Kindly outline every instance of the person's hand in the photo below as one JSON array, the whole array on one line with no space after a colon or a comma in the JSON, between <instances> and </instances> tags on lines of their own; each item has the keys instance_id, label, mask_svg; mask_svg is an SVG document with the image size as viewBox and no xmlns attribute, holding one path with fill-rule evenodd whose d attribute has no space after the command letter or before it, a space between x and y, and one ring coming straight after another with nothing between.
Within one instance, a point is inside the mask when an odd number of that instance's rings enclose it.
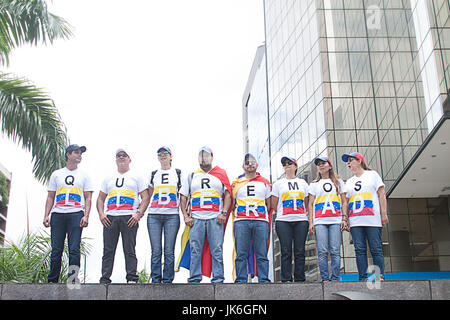
<instances>
[{"instance_id":1,"label":"person's hand","mask_svg":"<svg viewBox=\"0 0 450 320\"><path fill-rule=\"evenodd\" d=\"M50 225L50 218L49 216L45 216L43 222L44 226L48 228Z\"/></svg>"},{"instance_id":2,"label":"person's hand","mask_svg":"<svg viewBox=\"0 0 450 320\"><path fill-rule=\"evenodd\" d=\"M309 233L314 235L315 234L315 230L314 225L315 224L311 223L310 222L309 227L308 229Z\"/></svg>"},{"instance_id":3,"label":"person's hand","mask_svg":"<svg viewBox=\"0 0 450 320\"><path fill-rule=\"evenodd\" d=\"M140 214L136 213L137 214L132 214L130 218L127 223L128 227L132 228L133 227L137 225L142 216Z\"/></svg>"},{"instance_id":4,"label":"person's hand","mask_svg":"<svg viewBox=\"0 0 450 320\"><path fill-rule=\"evenodd\" d=\"M218 215L217 219L217 223L220 224L225 224L226 220L226 215L225 215L221 213L221 214Z\"/></svg>"},{"instance_id":5,"label":"person's hand","mask_svg":"<svg viewBox=\"0 0 450 320\"><path fill-rule=\"evenodd\" d=\"M192 217L190 216L185 216L184 219L186 226L191 227L194 225L194 221Z\"/></svg>"},{"instance_id":6,"label":"person's hand","mask_svg":"<svg viewBox=\"0 0 450 320\"><path fill-rule=\"evenodd\" d=\"M87 227L89 222L89 220L88 216L83 216L80 222L80 227Z\"/></svg>"},{"instance_id":7,"label":"person's hand","mask_svg":"<svg viewBox=\"0 0 450 320\"><path fill-rule=\"evenodd\" d=\"M343 220L341 224L341 232L345 231L349 231L348 222L345 220Z\"/></svg>"},{"instance_id":8,"label":"person's hand","mask_svg":"<svg viewBox=\"0 0 450 320\"><path fill-rule=\"evenodd\" d=\"M381 217L382 226L384 227L385 226L389 223L389 220L387 214L382 214Z\"/></svg>"},{"instance_id":9,"label":"person's hand","mask_svg":"<svg viewBox=\"0 0 450 320\"><path fill-rule=\"evenodd\" d=\"M111 222L110 221L105 214L103 214L100 216L100 220L103 226L107 228L111 226Z\"/></svg>"}]
</instances>

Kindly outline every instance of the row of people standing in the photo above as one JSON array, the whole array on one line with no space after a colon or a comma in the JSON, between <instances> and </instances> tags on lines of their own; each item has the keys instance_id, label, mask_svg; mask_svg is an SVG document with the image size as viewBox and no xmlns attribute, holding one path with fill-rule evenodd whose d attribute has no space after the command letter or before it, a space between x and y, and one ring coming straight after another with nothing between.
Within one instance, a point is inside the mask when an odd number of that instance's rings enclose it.
<instances>
[{"instance_id":1,"label":"row of people standing","mask_svg":"<svg viewBox=\"0 0 450 320\"><path fill-rule=\"evenodd\" d=\"M130 170L131 157L123 148L116 151L117 172L104 180L96 202L100 220L103 225L103 240L104 244L101 283L109 283L113 268L115 251L121 234L128 282L137 282L136 235L140 220L148 209L147 225L151 247L151 283L171 283L174 278L174 269L185 265L190 271L188 282L194 283L202 281L202 275L211 276L211 282L223 282L223 240L228 218L233 210L234 266L235 282L246 282L249 269L249 261L254 257L259 282L270 282L267 252L269 243L272 208L276 211L276 229L281 245L281 281L292 281L292 247L294 247L294 281L305 281L305 244L308 231L316 234L320 271L323 280L335 280L339 278L340 250L340 232L349 228L347 221L347 200L349 200L350 228L355 245L358 269L361 280L365 278L364 259L367 237L375 264L379 264L383 274L383 255L377 255L381 249L381 226L387 223L387 217L381 179L375 171L369 172L361 155L356 153L342 156L355 174L354 189L356 193L352 193L349 180L346 185L334 175L330 161L326 158L316 158L315 163L319 169L319 178L309 186L304 180L296 177L297 164L294 158L283 157L282 163L287 177L276 182L272 188L271 183L257 172L258 165L256 160L250 153L245 156L243 164L244 174L230 184L226 171L217 166L212 166L213 154L210 148L204 147L199 150L199 169L186 176L182 175L180 170L172 168L172 151L167 147L160 147L157 152L162 168L151 173L150 181L146 181ZM82 229L88 225L93 188L89 177L77 167L86 148L71 144L66 150L67 166L53 173L50 179L44 219L45 227L51 226L52 249L49 282L58 282L61 265L61 257L66 234L68 238L69 265L80 266L80 254L79 249ZM181 208L186 226L182 238L182 251L175 268L175 242L180 227L179 208ZM328 248L332 256L332 274L328 276ZM357 159L362 171L353 170L352 161ZM369 197L368 192L373 183L381 184ZM365 220L372 219L367 228ZM372 232L369 228L374 228L380 231ZM161 262L164 254L164 268Z\"/></svg>"}]
</instances>

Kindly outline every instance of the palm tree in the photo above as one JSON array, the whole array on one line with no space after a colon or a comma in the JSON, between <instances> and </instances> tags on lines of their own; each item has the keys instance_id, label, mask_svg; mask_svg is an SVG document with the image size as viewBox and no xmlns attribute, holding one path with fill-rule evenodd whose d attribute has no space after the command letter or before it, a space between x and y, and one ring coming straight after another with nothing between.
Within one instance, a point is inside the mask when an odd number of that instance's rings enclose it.
<instances>
[{"instance_id":1,"label":"palm tree","mask_svg":"<svg viewBox=\"0 0 450 320\"><path fill-rule=\"evenodd\" d=\"M55 169L62 167L65 163L64 151L68 141L65 127L61 120L58 110L51 99L42 89L38 88L27 80L0 71L0 128L3 133L14 141L22 145L24 149L31 152L33 160L33 172L38 181L45 183ZM32 45L53 43L55 39L67 39L72 35L71 26L62 18L48 12L46 0L0 0L0 64L7 67L9 63L9 56L12 50L24 44Z\"/></svg>"},{"instance_id":2,"label":"palm tree","mask_svg":"<svg viewBox=\"0 0 450 320\"><path fill-rule=\"evenodd\" d=\"M31 233L27 234L16 243L6 240L4 246L0 248L0 282L31 283L46 283L50 265L51 245L49 233L45 231L41 234ZM68 252L67 243L66 241L62 261L62 266L60 276L60 282L66 283L68 278L68 263L69 259ZM82 258L89 254L92 246L86 242L87 238L82 238L80 249L81 256Z\"/></svg>"}]
</instances>

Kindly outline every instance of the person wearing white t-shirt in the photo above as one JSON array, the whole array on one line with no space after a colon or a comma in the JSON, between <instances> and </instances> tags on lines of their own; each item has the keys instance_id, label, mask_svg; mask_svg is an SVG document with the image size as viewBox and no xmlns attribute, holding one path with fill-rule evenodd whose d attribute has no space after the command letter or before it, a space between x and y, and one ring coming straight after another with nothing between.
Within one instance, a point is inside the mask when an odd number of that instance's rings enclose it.
<instances>
[{"instance_id":1,"label":"person wearing white t-shirt","mask_svg":"<svg viewBox=\"0 0 450 320\"><path fill-rule=\"evenodd\" d=\"M148 186L150 197L151 198L148 210L147 226L151 245L151 279L152 283L172 283L174 276L175 244L180 225L179 208L179 191L182 179L181 170L172 168L172 152L169 147L163 146L157 150L158 159L161 165L161 168L152 172ZM164 269L162 270L162 258L164 250Z\"/></svg>"},{"instance_id":2,"label":"person wearing white t-shirt","mask_svg":"<svg viewBox=\"0 0 450 320\"><path fill-rule=\"evenodd\" d=\"M69 272L68 279L77 282L80 263L80 248L82 229L88 226L93 188L90 177L83 171L77 167L82 159L82 153L86 152L86 147L74 144L67 146L65 156L67 162L65 167L57 170L52 173L48 185L48 193L46 202L44 219L43 223L45 227L51 227L51 246L50 269L48 277L48 283L58 283L61 270L61 260L64 249L64 244L66 235L68 239L69 259Z\"/></svg>"},{"instance_id":3,"label":"person wearing white t-shirt","mask_svg":"<svg viewBox=\"0 0 450 320\"><path fill-rule=\"evenodd\" d=\"M340 274L340 267L341 259L340 255L341 241L341 232L347 229L347 210L346 199L344 191L344 183L334 172L333 167L328 157L319 157L314 160L314 164L318 167L318 177L309 185L309 229L310 233L315 234L318 257L318 264L322 282L327 281L338 281ZM329 271L328 258L329 253L331 260L331 276Z\"/></svg>"},{"instance_id":4,"label":"person wearing white t-shirt","mask_svg":"<svg viewBox=\"0 0 450 320\"><path fill-rule=\"evenodd\" d=\"M271 208L271 186L269 181L261 176L257 171L258 164L254 156L250 154L246 154L243 162L244 175L239 177L233 182L232 187L233 197L235 201L235 209L233 219L234 234L236 255L235 264L236 276L235 283L247 283L248 275L248 269L247 265L251 248L253 248L256 262L256 270L259 283L271 282L268 276L269 272L269 261L267 255L269 244L270 227L269 222L269 216Z\"/></svg>"},{"instance_id":5,"label":"person wearing white t-shirt","mask_svg":"<svg viewBox=\"0 0 450 320\"><path fill-rule=\"evenodd\" d=\"M387 207L387 203L384 184L381 178L377 172L369 168L365 162L364 157L358 152L342 155L342 160L347 163L348 167L351 171L355 175L346 181L345 188L348 205L348 210L350 230L355 249L357 267L360 281L365 281L367 278L368 267L367 252L367 242L368 242L374 264L379 270L380 280L384 280L384 258L382 248L382 227L388 224Z\"/></svg>"},{"instance_id":6,"label":"person wearing white t-shirt","mask_svg":"<svg viewBox=\"0 0 450 320\"><path fill-rule=\"evenodd\" d=\"M105 284L111 283L110 279L113 269L115 254L119 237L121 235L125 261L126 277L127 283L137 283L139 279L137 272L137 261L135 249L137 232L139 224L139 220L143 217L149 203L149 196L146 182L134 172L130 168L131 159L128 153L123 149L116 150L116 158L117 172L110 176L104 179L97 200L97 208L100 220L103 225L103 241L104 245L100 283Z\"/></svg>"},{"instance_id":7,"label":"person wearing white t-shirt","mask_svg":"<svg viewBox=\"0 0 450 320\"><path fill-rule=\"evenodd\" d=\"M186 226L189 227L190 271L189 283L199 283L202 279L202 260L204 247L206 238L210 247L212 276L211 283L220 283L224 281L223 251L223 243L228 211L231 205L231 186L225 171L217 166L213 168L212 164L213 160L213 153L211 149L205 146L200 149L198 156L200 169L191 174L186 177L180 192L181 195L180 204ZM188 202L190 205L187 209Z\"/></svg>"},{"instance_id":8,"label":"person wearing white t-shirt","mask_svg":"<svg viewBox=\"0 0 450 320\"><path fill-rule=\"evenodd\" d=\"M281 160L285 173L285 178L279 180L274 183L272 189L272 208L276 209L276 231L280 241L281 253L281 282L302 282L306 280L305 273L305 245L308 233L308 215L307 217L309 187L306 181L296 177L298 167L297 162L294 158L284 156ZM294 251L294 277L292 280L292 251Z\"/></svg>"}]
</instances>

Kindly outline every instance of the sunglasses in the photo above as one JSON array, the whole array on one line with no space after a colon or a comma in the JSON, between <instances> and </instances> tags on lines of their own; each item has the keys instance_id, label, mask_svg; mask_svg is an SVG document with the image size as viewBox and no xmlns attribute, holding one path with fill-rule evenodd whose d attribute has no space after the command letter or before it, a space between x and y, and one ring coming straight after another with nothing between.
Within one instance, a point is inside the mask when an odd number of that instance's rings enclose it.
<instances>
[{"instance_id":1,"label":"sunglasses","mask_svg":"<svg viewBox=\"0 0 450 320\"><path fill-rule=\"evenodd\" d=\"M282 164L284 166L282 167L288 166L293 164L295 163L291 161L287 161Z\"/></svg>"},{"instance_id":2,"label":"sunglasses","mask_svg":"<svg viewBox=\"0 0 450 320\"><path fill-rule=\"evenodd\" d=\"M127 158L128 156L129 155L123 153L121 154L116 155L116 158Z\"/></svg>"},{"instance_id":3,"label":"sunglasses","mask_svg":"<svg viewBox=\"0 0 450 320\"><path fill-rule=\"evenodd\" d=\"M159 152L157 153L158 157L167 156L170 154L168 151L163 151L165 152Z\"/></svg>"},{"instance_id":4,"label":"sunglasses","mask_svg":"<svg viewBox=\"0 0 450 320\"><path fill-rule=\"evenodd\" d=\"M245 161L244 164L244 165L248 166L251 165L255 165L258 163L255 161Z\"/></svg>"}]
</instances>

